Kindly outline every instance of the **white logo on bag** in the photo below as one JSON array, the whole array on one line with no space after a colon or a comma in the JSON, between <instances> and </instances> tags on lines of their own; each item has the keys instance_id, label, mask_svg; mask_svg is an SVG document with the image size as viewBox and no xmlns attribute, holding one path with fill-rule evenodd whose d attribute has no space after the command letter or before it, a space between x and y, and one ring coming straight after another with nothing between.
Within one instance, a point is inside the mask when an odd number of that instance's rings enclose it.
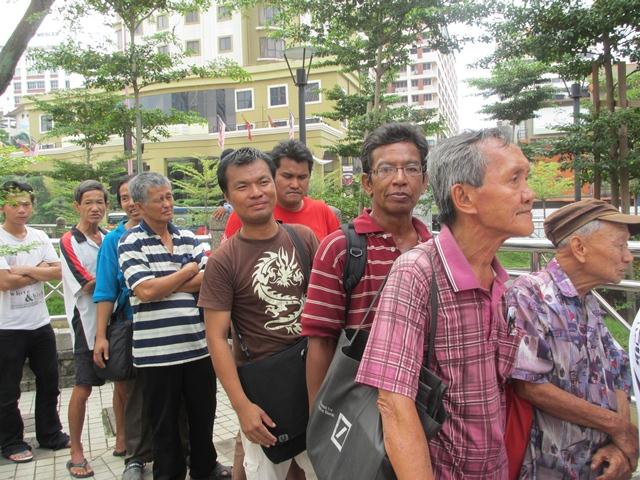
<instances>
[{"instance_id":1,"label":"white logo on bag","mask_svg":"<svg viewBox=\"0 0 640 480\"><path fill-rule=\"evenodd\" d=\"M352 424L346 419L342 413L340 413L332 434L331 439L332 443L336 446L339 451L341 451L346 441L346 439L350 431Z\"/></svg>"}]
</instances>

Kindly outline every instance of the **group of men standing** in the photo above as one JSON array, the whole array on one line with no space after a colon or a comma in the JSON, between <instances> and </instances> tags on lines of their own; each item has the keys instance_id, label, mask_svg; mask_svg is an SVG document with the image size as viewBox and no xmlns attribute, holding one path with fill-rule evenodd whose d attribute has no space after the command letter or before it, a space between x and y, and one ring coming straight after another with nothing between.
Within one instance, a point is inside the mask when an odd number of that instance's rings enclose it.
<instances>
[{"instance_id":1,"label":"group of men standing","mask_svg":"<svg viewBox=\"0 0 640 480\"><path fill-rule=\"evenodd\" d=\"M115 387L114 406L121 411L125 435L115 447L126 451L126 474L141 474L144 462L154 459L154 478L178 479L186 475L185 451L181 434L181 408L186 412L191 478L226 478L232 471L219 463L211 440L215 410L215 381L221 382L240 421L239 459L232 477L253 479L316 478L305 451L281 463L273 463L264 451L281 441L273 435L274 420L243 388L237 368L268 358L307 337L306 380L310 407L329 368L341 329L358 327L370 306L376 317L361 326L371 331L356 380L377 390L386 451L398 479L507 479L511 456L505 443L505 386L512 381L516 392L534 407L518 478L628 478L637 461L639 435L629 419L629 368L627 356L608 333L590 289L603 283L619 281L632 258L626 246L630 233L639 233L640 221L598 200L579 202L557 211L544 222L547 234L559 252L541 273L521 277L508 289L508 276L495 255L506 238L531 234L533 193L528 186L529 161L498 129L465 133L442 141L430 155L425 137L415 125L391 123L372 131L363 143L363 187L372 202L352 223L356 234L365 237L367 262L359 282L347 293L343 279L348 256L347 239L330 207L306 196L314 159L304 145L294 141L282 142L270 154L245 147L223 155L217 172L219 185L233 210L222 245L208 256L193 234L172 225L173 200L170 182L160 174L142 173L118 186L118 197L129 218L105 237L99 226L106 209L107 193L98 182L88 181L77 186L75 202L81 221L61 239L62 269L67 315L73 327L76 380L69 407L70 440L61 431L56 411L57 381L36 413L48 418L36 432L41 446L72 449L69 471L75 478L92 475L80 442L85 405L93 386L102 384L92 367L109 359L106 324L119 319L133 320L133 360L138 372L135 380ZM0 309L19 313L25 303L44 296L30 287L61 276L57 258L49 247L39 256L29 252L29 265L0 263ZM430 368L449 386L443 402L449 416L438 436L427 441L414 403L430 324L436 321L435 356ZM14 461L25 461L31 455L16 419L19 375L6 370L5 350L0 350L1 402L12 407L0 414L2 453ZM37 231L25 227L33 194L14 185L4 206L5 222L0 234L18 244ZM20 370L37 337L49 338L48 315L26 328L17 316L12 324L0 319L0 340L21 344ZM427 185L430 181L443 228L435 239L412 212ZM436 320L428 307L430 289L436 289L440 306ZM311 258L313 267L308 278L303 265ZM29 359L37 377L39 364ZM378 302L376 294L386 281Z\"/></svg>"}]
</instances>

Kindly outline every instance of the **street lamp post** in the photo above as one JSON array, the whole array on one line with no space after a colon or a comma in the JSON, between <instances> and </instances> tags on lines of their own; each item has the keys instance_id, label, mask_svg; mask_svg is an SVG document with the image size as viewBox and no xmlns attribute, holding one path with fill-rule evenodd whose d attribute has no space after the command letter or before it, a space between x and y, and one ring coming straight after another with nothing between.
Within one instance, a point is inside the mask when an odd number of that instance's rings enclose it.
<instances>
[{"instance_id":1,"label":"street lamp post","mask_svg":"<svg viewBox=\"0 0 640 480\"><path fill-rule=\"evenodd\" d=\"M573 100L573 120L576 125L579 123L581 93L581 86L578 82L571 85L570 95ZM574 191L575 201L581 201L581 185L579 161L579 155L575 153L574 162Z\"/></svg>"},{"instance_id":2,"label":"street lamp post","mask_svg":"<svg viewBox=\"0 0 640 480\"><path fill-rule=\"evenodd\" d=\"M308 79L313 57L314 50L310 47L294 47L285 49L284 57L292 79L298 90L299 116L299 138L302 143L306 145L306 111L305 106L306 87L308 84ZM301 66L295 69L295 74L288 60L302 60ZM308 54L308 65L305 66Z\"/></svg>"}]
</instances>

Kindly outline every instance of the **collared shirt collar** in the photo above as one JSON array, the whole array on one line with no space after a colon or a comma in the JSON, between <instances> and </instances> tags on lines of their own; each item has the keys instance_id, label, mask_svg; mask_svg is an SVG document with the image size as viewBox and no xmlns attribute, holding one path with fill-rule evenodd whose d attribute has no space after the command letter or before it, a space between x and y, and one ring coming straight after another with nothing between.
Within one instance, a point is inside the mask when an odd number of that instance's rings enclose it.
<instances>
[{"instance_id":1,"label":"collared shirt collar","mask_svg":"<svg viewBox=\"0 0 640 480\"><path fill-rule=\"evenodd\" d=\"M454 237L446 225L443 225L439 234L435 240L435 244L444 266L446 274L455 292L464 290L483 289L479 283L476 276ZM508 275L495 256L492 262L492 267L495 274L495 279L500 284L504 284L508 279Z\"/></svg>"},{"instance_id":2,"label":"collared shirt collar","mask_svg":"<svg viewBox=\"0 0 640 480\"><path fill-rule=\"evenodd\" d=\"M578 297L579 295L576 289L568 275L562 268L556 258L554 257L549 263L546 268L554 283L562 295L566 297Z\"/></svg>"},{"instance_id":3,"label":"collared shirt collar","mask_svg":"<svg viewBox=\"0 0 640 480\"><path fill-rule=\"evenodd\" d=\"M383 234L385 232L370 215L372 209L363 209L362 214L355 218L353 222L356 233L361 234L378 233ZM412 217L412 223L422 242L431 238L432 237L425 224L415 217Z\"/></svg>"},{"instance_id":4,"label":"collared shirt collar","mask_svg":"<svg viewBox=\"0 0 640 480\"><path fill-rule=\"evenodd\" d=\"M71 228L71 233L72 235L78 243L86 242L87 238L84 233L80 231L77 227L77 225L76 225ZM103 235L103 236L108 232L101 227L98 227L98 229Z\"/></svg>"},{"instance_id":5,"label":"collared shirt collar","mask_svg":"<svg viewBox=\"0 0 640 480\"><path fill-rule=\"evenodd\" d=\"M139 224L140 228L145 231L148 235L153 236L158 236L158 234L142 219ZM179 228L175 227L170 221L167 226L168 231L172 235L179 235Z\"/></svg>"}]
</instances>

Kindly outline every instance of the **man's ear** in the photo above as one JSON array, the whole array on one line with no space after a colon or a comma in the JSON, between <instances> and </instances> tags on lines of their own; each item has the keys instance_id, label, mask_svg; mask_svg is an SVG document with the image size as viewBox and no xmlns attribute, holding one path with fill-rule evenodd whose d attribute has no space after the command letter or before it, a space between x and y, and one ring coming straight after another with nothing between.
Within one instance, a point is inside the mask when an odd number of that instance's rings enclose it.
<instances>
[{"instance_id":1,"label":"man's ear","mask_svg":"<svg viewBox=\"0 0 640 480\"><path fill-rule=\"evenodd\" d=\"M586 259L588 247L584 241L584 239L578 235L575 235L569 238L569 247L571 252L578 262L582 263L586 263Z\"/></svg>"},{"instance_id":2,"label":"man's ear","mask_svg":"<svg viewBox=\"0 0 640 480\"><path fill-rule=\"evenodd\" d=\"M73 204L72 203L74 209L78 212L79 212L80 204L78 202L74 201Z\"/></svg>"},{"instance_id":3,"label":"man's ear","mask_svg":"<svg viewBox=\"0 0 640 480\"><path fill-rule=\"evenodd\" d=\"M477 209L474 202L475 187L467 184L454 184L450 190L451 199L456 211L460 211L461 213L472 214L476 213Z\"/></svg>"},{"instance_id":4,"label":"man's ear","mask_svg":"<svg viewBox=\"0 0 640 480\"><path fill-rule=\"evenodd\" d=\"M362 173L361 181L362 187L369 196L371 196L373 191L372 180L371 175L366 173Z\"/></svg>"}]
</instances>

